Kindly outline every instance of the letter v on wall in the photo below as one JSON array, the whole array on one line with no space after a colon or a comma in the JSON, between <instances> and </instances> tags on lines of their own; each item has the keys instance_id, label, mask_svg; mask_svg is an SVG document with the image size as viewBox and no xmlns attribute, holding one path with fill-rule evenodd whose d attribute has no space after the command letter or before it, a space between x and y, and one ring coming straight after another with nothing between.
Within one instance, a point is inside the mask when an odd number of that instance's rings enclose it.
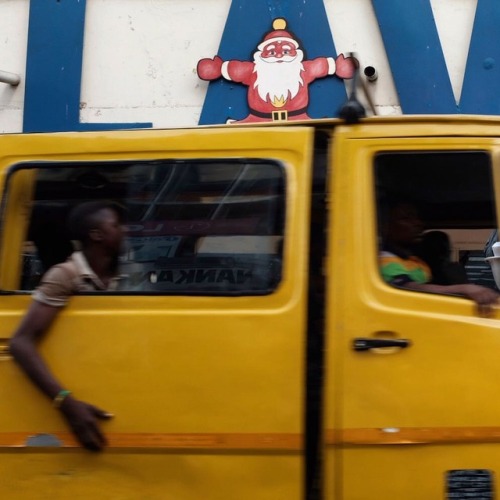
<instances>
[{"instance_id":1,"label":"letter v on wall","mask_svg":"<svg viewBox=\"0 0 500 500\"><path fill-rule=\"evenodd\" d=\"M86 0L31 0L30 5L25 93L23 132L77 131L88 130L104 130L143 127L151 127L152 123L80 123L79 114Z\"/></svg>"},{"instance_id":2,"label":"letter v on wall","mask_svg":"<svg viewBox=\"0 0 500 500\"><path fill-rule=\"evenodd\" d=\"M459 108L462 113L500 115L500 7L500 2L496 0L478 0L471 41L470 45Z\"/></svg>"},{"instance_id":3,"label":"letter v on wall","mask_svg":"<svg viewBox=\"0 0 500 500\"><path fill-rule=\"evenodd\" d=\"M452 114L458 111L431 7L430 0L372 0L399 97L402 110L404 114Z\"/></svg>"}]
</instances>

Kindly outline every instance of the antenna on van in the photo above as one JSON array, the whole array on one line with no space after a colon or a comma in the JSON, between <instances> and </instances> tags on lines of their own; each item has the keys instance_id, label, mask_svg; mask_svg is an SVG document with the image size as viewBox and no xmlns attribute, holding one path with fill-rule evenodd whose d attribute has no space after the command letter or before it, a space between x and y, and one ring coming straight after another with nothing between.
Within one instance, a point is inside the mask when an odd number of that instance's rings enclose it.
<instances>
[{"instance_id":1,"label":"antenna on van","mask_svg":"<svg viewBox=\"0 0 500 500\"><path fill-rule=\"evenodd\" d=\"M359 62L355 57L354 53L349 53L349 57L353 57L356 62L356 68L352 79L350 95L348 99L342 106L339 111L339 117L345 120L347 124L351 124L358 123L360 119L366 116L366 110L357 97L357 90L359 74Z\"/></svg>"}]
</instances>

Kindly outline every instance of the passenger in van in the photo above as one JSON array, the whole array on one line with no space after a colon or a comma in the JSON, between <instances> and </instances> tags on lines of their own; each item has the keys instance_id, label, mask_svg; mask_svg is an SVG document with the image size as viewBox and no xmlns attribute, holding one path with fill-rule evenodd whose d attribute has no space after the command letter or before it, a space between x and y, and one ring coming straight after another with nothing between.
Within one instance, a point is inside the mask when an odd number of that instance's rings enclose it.
<instances>
[{"instance_id":1,"label":"passenger in van","mask_svg":"<svg viewBox=\"0 0 500 500\"><path fill-rule=\"evenodd\" d=\"M67 303L71 295L78 292L116 289L119 283L118 262L123 244L123 212L118 205L107 201L94 201L79 205L71 212L68 220L70 229L75 239L81 243L81 250L74 252L66 262L54 266L48 270L34 294L32 302L26 314L12 337L10 344L10 352L21 368L32 381L52 402L55 407L59 409L79 442L88 450L99 451L106 444L106 440L98 425L98 420L112 418L111 414L90 404L76 399L54 376L37 350L37 343L49 329L59 313Z\"/></svg>"},{"instance_id":2,"label":"passenger in van","mask_svg":"<svg viewBox=\"0 0 500 500\"><path fill-rule=\"evenodd\" d=\"M417 291L444 294L461 295L475 301L478 305L480 314L485 315L490 313L491 306L497 302L499 298L498 293L488 288L473 284L464 284L442 285L432 283L432 273L430 267L420 258L416 256L415 249L423 233L424 226L416 207L412 202L398 200L387 203L382 220L382 247L379 257L380 268L383 279L393 285Z\"/></svg>"},{"instance_id":3,"label":"passenger in van","mask_svg":"<svg viewBox=\"0 0 500 500\"><path fill-rule=\"evenodd\" d=\"M464 268L460 262L451 262L451 245L449 237L444 231L428 231L423 234L416 248L416 255L422 259L430 267L432 278L431 282L435 284L443 285L462 284L469 282Z\"/></svg>"}]
</instances>

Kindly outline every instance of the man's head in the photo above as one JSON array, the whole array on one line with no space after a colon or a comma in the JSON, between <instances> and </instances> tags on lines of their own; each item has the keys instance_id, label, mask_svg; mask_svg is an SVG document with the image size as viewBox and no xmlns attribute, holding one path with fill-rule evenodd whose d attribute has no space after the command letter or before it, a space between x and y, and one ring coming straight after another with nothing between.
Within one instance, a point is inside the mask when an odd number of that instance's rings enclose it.
<instances>
[{"instance_id":1,"label":"man's head","mask_svg":"<svg viewBox=\"0 0 500 500\"><path fill-rule=\"evenodd\" d=\"M409 247L417 243L422 234L424 227L423 223L419 215L416 205L409 201L401 200L397 200L387 204L382 227L383 237L386 244L402 247Z\"/></svg>"},{"instance_id":2,"label":"man's head","mask_svg":"<svg viewBox=\"0 0 500 500\"><path fill-rule=\"evenodd\" d=\"M106 200L100 200L83 203L73 208L68 217L68 225L70 233L74 239L79 241L84 248L93 245L98 245L110 253L119 253L122 247L123 239L123 215L124 211L122 207L116 203Z\"/></svg>"}]
</instances>

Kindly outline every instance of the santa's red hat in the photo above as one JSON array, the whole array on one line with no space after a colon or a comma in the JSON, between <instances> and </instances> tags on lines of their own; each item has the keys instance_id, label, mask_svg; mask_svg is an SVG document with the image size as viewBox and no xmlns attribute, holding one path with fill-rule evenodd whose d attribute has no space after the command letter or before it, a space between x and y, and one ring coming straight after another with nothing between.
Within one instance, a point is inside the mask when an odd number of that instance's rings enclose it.
<instances>
[{"instance_id":1,"label":"santa's red hat","mask_svg":"<svg viewBox=\"0 0 500 500\"><path fill-rule=\"evenodd\" d=\"M295 39L291 33L285 30L287 23L285 19L281 18L278 18L273 21L273 30L266 34L262 41L257 48L260 51L271 42L281 42L286 41L292 44L297 48L299 47L299 42Z\"/></svg>"}]
</instances>

